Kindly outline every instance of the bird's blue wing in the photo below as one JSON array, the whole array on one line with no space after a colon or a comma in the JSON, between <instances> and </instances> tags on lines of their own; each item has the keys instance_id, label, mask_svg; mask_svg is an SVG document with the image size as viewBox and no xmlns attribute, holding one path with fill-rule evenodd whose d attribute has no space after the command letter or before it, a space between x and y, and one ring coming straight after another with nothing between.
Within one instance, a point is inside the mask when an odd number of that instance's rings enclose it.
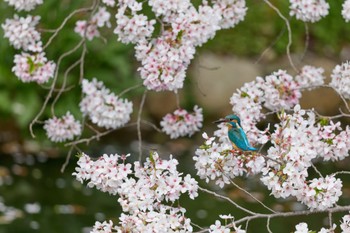
<instances>
[{"instance_id":1,"label":"bird's blue wing","mask_svg":"<svg viewBox=\"0 0 350 233\"><path fill-rule=\"evenodd\" d=\"M249 143L245 133L242 128L233 128L229 130L228 135L230 140L240 149L244 151L253 151L257 150L256 148L252 147Z\"/></svg>"}]
</instances>

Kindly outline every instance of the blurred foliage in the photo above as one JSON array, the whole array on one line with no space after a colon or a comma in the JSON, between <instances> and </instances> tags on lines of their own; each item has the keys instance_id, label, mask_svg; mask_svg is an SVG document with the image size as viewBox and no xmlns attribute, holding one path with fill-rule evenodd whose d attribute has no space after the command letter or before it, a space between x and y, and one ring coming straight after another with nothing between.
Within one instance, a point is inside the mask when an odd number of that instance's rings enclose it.
<instances>
[{"instance_id":1,"label":"blurred foliage","mask_svg":"<svg viewBox=\"0 0 350 233\"><path fill-rule=\"evenodd\" d=\"M279 17L277 13L262 1L256 1L248 0L247 3L248 10L245 20L232 29L219 31L213 39L203 46L203 49L210 50L217 53L232 54L243 56L259 56L267 48L271 46L272 51L279 55L285 54L288 41L288 32L284 20ZM289 19L292 31L292 38L293 42L291 52L302 53L305 49L305 43L307 36L305 28L307 26L309 34L309 44L307 49L321 56L332 57L337 57L345 44L349 44L350 38L350 28L341 15L342 4L338 1L327 1L330 6L330 10L329 15L318 22L313 24L309 23L305 26L303 22L295 19L295 17L289 17L289 1L270 0L280 10L283 15Z\"/></svg>"},{"instance_id":2,"label":"blurred foliage","mask_svg":"<svg viewBox=\"0 0 350 233\"><path fill-rule=\"evenodd\" d=\"M209 50L218 53L252 57L259 56L267 48L271 46L271 51L277 56L285 54L288 35L284 21L269 7L262 1L247 0L248 11L245 20L232 29L219 31L215 37L202 47L199 51ZM86 55L84 77L89 79L96 77L101 80L113 91L117 94L128 87L142 83L137 71L138 65L134 58L132 45L125 45L119 42L113 31L115 24L112 11L112 27L102 30L103 38L96 39L87 42L88 53ZM18 125L28 137L27 126L38 112L47 94L50 83L42 85L23 83L18 80L11 71L13 64L13 58L17 51L10 47L7 39L2 39L0 46L1 55L0 60L0 114L2 119L7 118L14 118ZM329 1L330 6L330 14L319 22L314 24L308 24L309 32L309 50L321 55L333 57L339 55L342 48L350 39L350 30L341 16L341 4L336 1ZM73 10L90 5L92 1L74 0L68 0L60 1L46 0L44 4L35 9L31 14L41 16L40 29L56 29L61 23ZM45 52L48 58L57 62L58 57L73 48L82 39L74 31L75 21L89 18L89 13L80 13L68 21L66 25ZM70 91L61 96L55 107L55 114L59 116L70 110L77 118L81 118L78 104L81 97L81 88L76 84L79 78L79 67L76 67L68 76L68 87L73 87ZM293 39L292 52L301 53L305 50L305 40L306 36L304 23L291 18L291 25L293 32ZM82 49L80 49L63 60L60 66L58 86L62 83L64 71L72 64L80 58ZM0 23L4 22L6 18L12 18L15 11L3 1L0 1ZM288 1L271 0L281 11L288 18ZM191 96L191 88L185 87L184 96L190 97L185 100L184 106L194 105ZM143 88L139 88L122 96L131 98L139 97ZM40 120L44 120L53 115L48 107ZM41 32L44 44L52 34L48 32ZM41 125L36 125L36 132L42 133ZM3 38L3 31L0 29L0 38ZM25 16L27 12L20 12L19 15ZM147 14L150 14L150 9L146 8ZM199 0L193 1L198 4ZM192 82L186 80L187 84Z\"/></svg>"},{"instance_id":3,"label":"blurred foliage","mask_svg":"<svg viewBox=\"0 0 350 233\"><path fill-rule=\"evenodd\" d=\"M106 219L118 216L114 209L118 206L114 198L95 190L85 196L81 197L82 187L73 190L70 183L72 167L69 167L63 178L67 183L66 188L56 188L55 181L50 177L58 177L63 175L53 173L58 171L63 161L52 161L42 166L43 178L39 181L34 178L22 177L16 177L16 181L12 187L3 186L0 191L8 205L23 209L23 204L38 201L42 204L42 214L27 216L17 220L12 225L0 227L0 232L36 232L29 229L30 220L40 222L43 232L79 232L83 226L91 226L96 218L93 214L102 211L107 213ZM253 57L259 56L267 48L271 46L271 50L277 57L285 54L288 36L284 21L270 8L263 1L247 0L248 11L245 20L232 29L219 31L215 37L206 44L199 48L199 52L208 50L217 53ZM95 77L102 81L113 91L117 94L129 87L142 83L136 70L138 65L134 58L132 45L122 45L113 33L114 19L113 14L111 18L112 27L102 31L103 38L108 39L106 44L104 39L97 39L87 42L88 51L85 61L85 77L89 79ZM21 129L22 137L29 137L28 125L38 112L48 92L49 83L42 86L32 83L23 83L18 80L11 71L13 64L13 57L18 52L9 45L7 39L3 39L3 32L0 28L0 120L13 118ZM341 16L341 5L339 1L328 1L330 5L330 14L319 22L314 24L308 24L309 32L309 50L321 56L334 57L339 56L341 50L350 40L350 29ZM43 4L30 14L41 16L40 29L56 29L66 17L75 9L90 5L92 1L76 0L65 0L59 1L45 0ZM232 207L217 200L209 199L208 195L201 194L198 202L191 202L194 208L189 208L189 215L197 224L206 225L210 224L216 219L218 214L231 213ZM57 61L58 57L75 46L82 39L74 31L74 27L77 20L87 19L90 15L81 13L69 20L67 24L46 51L48 59ZM68 76L68 86L74 86L70 91L62 95L55 108L55 113L58 117L68 111L72 112L76 117L81 118L78 104L81 97L81 89L76 84L79 79L79 68L75 68ZM304 23L288 16L288 1L282 0L271 0L291 22L293 41L292 52L300 53L304 52L306 35ZM87 216L73 215L58 215L52 207L57 204L74 204L85 207ZM61 64L58 85L62 84L63 73L68 67L79 59L82 49L64 59ZM186 79L184 91L185 101L184 106L191 106L195 105L190 79ZM0 1L0 24L4 22L6 18L12 18L15 13L4 1ZM124 97L135 99L139 97L143 87L128 93ZM273 221L272 226L273 230L286 228L285 221ZM35 132L40 140L46 141L41 125L36 125ZM40 120L44 120L52 116L49 107ZM292 219L287 224L290 230L300 219ZM266 223L262 220L253 222L257 229L261 230L261 225ZM181 164L192 166L183 172L193 171L192 160ZM44 43L52 34L44 31L42 35ZM247 202L239 196L240 204L246 203L246 207L250 208L252 204ZM182 202L185 206L191 204L187 197ZM203 213L209 213L210 218L201 218ZM318 224L320 216L313 216ZM129 137L131 133L127 132L123 137ZM25 11L18 14L25 17ZM32 175L32 167L27 174ZM235 197L235 193L225 190ZM21 183L16 183L20 180L26 180ZM236 217L242 216L238 213ZM271 200L267 198L269 204Z\"/></svg>"},{"instance_id":4,"label":"blurred foliage","mask_svg":"<svg viewBox=\"0 0 350 233\"><path fill-rule=\"evenodd\" d=\"M87 41L87 45L88 51L86 55L85 63L84 78L91 79L95 77L102 81L113 91L117 94L129 87L142 82L140 81L135 70L135 61L133 57L133 53L132 46L124 45L118 42L113 30L107 29L102 32L104 38L108 38L108 43L103 39L96 39L92 41ZM5 56L0 56L0 110L1 118L14 118L20 128L24 129L24 136L29 134L27 129L28 125L39 111L47 94L52 81L41 86L34 83L23 83L19 81L11 71L13 64L13 57L18 52L11 47L7 39L2 39L0 45L0 49ZM92 3L81 0L67 0L59 2L46 0L45 3L32 12L31 15L41 15L40 25L40 29L53 29L58 28L63 20L74 10L79 8L88 6ZM68 21L66 25L45 52L49 60L54 60L56 63L59 56L75 47L81 39L79 35L74 32L75 22L78 20L83 20L89 17L88 13L80 13ZM61 96L55 107L55 115L60 116L70 111L78 118L82 118L79 108L79 103L81 96L81 88L77 85L79 78L80 71L78 66L71 71L67 77L67 87L73 88ZM74 53L62 60L59 70L59 75L57 83L57 89L61 86L65 70L81 57L82 47ZM6 18L12 18L15 13L21 16L26 16L25 12L17 13L2 0L0 3L0 23L5 22ZM41 120L47 119L52 116L50 108L46 108ZM45 43L52 34L48 32L42 32L42 38ZM0 30L0 38L3 38L3 30ZM36 125L36 129L40 129L41 126ZM40 135L42 130L36 130ZM52 103L53 97L48 104ZM113 15L111 19L113 25ZM128 97L128 93L126 95L122 97ZM134 95L139 93L137 90Z\"/></svg>"}]
</instances>

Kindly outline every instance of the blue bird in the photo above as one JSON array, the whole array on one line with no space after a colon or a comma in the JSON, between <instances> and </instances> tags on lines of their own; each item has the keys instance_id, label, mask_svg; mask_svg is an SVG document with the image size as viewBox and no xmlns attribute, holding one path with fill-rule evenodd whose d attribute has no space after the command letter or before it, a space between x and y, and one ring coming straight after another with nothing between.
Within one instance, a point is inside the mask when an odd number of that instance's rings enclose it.
<instances>
[{"instance_id":1,"label":"blue bird","mask_svg":"<svg viewBox=\"0 0 350 233\"><path fill-rule=\"evenodd\" d=\"M233 145L234 148L239 150L242 151L256 151L257 149L251 146L243 129L242 130L241 122L240 118L238 116L231 114L222 119L216 121L213 123L219 123L226 122L228 126L229 130L228 131L228 136Z\"/></svg>"}]
</instances>

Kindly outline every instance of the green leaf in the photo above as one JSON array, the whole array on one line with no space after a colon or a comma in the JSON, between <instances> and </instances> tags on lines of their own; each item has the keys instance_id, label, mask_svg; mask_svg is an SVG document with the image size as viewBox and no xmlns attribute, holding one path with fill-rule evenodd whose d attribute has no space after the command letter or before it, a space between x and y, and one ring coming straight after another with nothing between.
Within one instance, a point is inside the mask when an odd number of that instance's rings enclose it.
<instances>
[{"instance_id":1,"label":"green leaf","mask_svg":"<svg viewBox=\"0 0 350 233\"><path fill-rule=\"evenodd\" d=\"M321 118L320 121L319 120L321 126L325 126L329 124L329 119L327 118Z\"/></svg>"}]
</instances>

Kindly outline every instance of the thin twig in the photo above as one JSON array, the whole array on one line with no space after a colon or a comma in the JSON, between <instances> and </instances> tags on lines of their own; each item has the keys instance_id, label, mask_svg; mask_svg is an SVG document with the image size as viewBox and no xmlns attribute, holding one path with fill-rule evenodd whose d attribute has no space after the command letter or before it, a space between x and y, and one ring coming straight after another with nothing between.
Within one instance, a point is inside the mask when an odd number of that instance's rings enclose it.
<instances>
[{"instance_id":1,"label":"thin twig","mask_svg":"<svg viewBox=\"0 0 350 233\"><path fill-rule=\"evenodd\" d=\"M29 125L29 129L32 137L35 138L35 135L33 131L33 126L38 120L43 113L47 105L49 100L51 97L53 93L54 88L56 84L58 76L58 72L61 61L67 56L68 56L76 51L82 44L84 40L81 40L79 44L76 45L73 49L66 52L60 56L56 65L56 68L53 80L50 91L49 92L47 95L45 100L39 112L32 121Z\"/></svg>"},{"instance_id":2,"label":"thin twig","mask_svg":"<svg viewBox=\"0 0 350 233\"><path fill-rule=\"evenodd\" d=\"M320 171L319 171L313 163L311 163L312 168L313 168L320 177L324 178Z\"/></svg>"},{"instance_id":3,"label":"thin twig","mask_svg":"<svg viewBox=\"0 0 350 233\"><path fill-rule=\"evenodd\" d=\"M141 163L142 157L142 142L141 125L141 117L147 93L147 89L146 89L143 94L139 108L138 116L137 121L138 144L139 154L139 160Z\"/></svg>"},{"instance_id":4,"label":"thin twig","mask_svg":"<svg viewBox=\"0 0 350 233\"><path fill-rule=\"evenodd\" d=\"M329 224L329 225L331 229L333 224L332 217L332 212L328 212Z\"/></svg>"},{"instance_id":5,"label":"thin twig","mask_svg":"<svg viewBox=\"0 0 350 233\"><path fill-rule=\"evenodd\" d=\"M247 233L248 229L250 220L247 220L246 223L245 230Z\"/></svg>"},{"instance_id":6,"label":"thin twig","mask_svg":"<svg viewBox=\"0 0 350 233\"><path fill-rule=\"evenodd\" d=\"M286 28L287 27L283 27L283 28L275 40L266 48L265 49L261 54L257 60L256 60L254 64L258 64L264 56L266 52L267 52L278 42L285 32Z\"/></svg>"},{"instance_id":7,"label":"thin twig","mask_svg":"<svg viewBox=\"0 0 350 233\"><path fill-rule=\"evenodd\" d=\"M66 167L69 163L69 159L70 160L73 149L73 146L71 146L66 157L66 159L63 165L62 166L60 171L62 172L60 173L64 173Z\"/></svg>"},{"instance_id":8,"label":"thin twig","mask_svg":"<svg viewBox=\"0 0 350 233\"><path fill-rule=\"evenodd\" d=\"M82 55L81 53L80 62L80 70L79 83L82 83L82 81L84 78L84 70L85 58L87 51L86 41L85 39L83 46Z\"/></svg>"},{"instance_id":9,"label":"thin twig","mask_svg":"<svg viewBox=\"0 0 350 233\"><path fill-rule=\"evenodd\" d=\"M253 199L260 204L265 208L273 213L277 213L277 212L273 210L269 207L267 206L253 195L237 184L225 173L224 174L223 170L221 166L220 169L224 176L226 176L226 177L230 182L233 185L238 189Z\"/></svg>"},{"instance_id":10,"label":"thin twig","mask_svg":"<svg viewBox=\"0 0 350 233\"><path fill-rule=\"evenodd\" d=\"M198 228L198 229L202 229L200 230L205 229L203 227L199 226L200 225L193 223L192 220L190 224Z\"/></svg>"},{"instance_id":11,"label":"thin twig","mask_svg":"<svg viewBox=\"0 0 350 233\"><path fill-rule=\"evenodd\" d=\"M350 171L339 171L332 174L333 175L335 176L343 174L350 175Z\"/></svg>"},{"instance_id":12,"label":"thin twig","mask_svg":"<svg viewBox=\"0 0 350 233\"><path fill-rule=\"evenodd\" d=\"M56 115L54 113L54 107L57 102L59 98L62 94L64 91L66 87L67 82L67 78L70 71L76 67L80 62L80 60L78 60L69 67L67 69L64 74L63 81L63 83L59 92L58 92L51 105L51 109L52 115Z\"/></svg>"},{"instance_id":13,"label":"thin twig","mask_svg":"<svg viewBox=\"0 0 350 233\"><path fill-rule=\"evenodd\" d=\"M256 213L241 206L229 198L225 196L223 196L207 189L200 187L197 188L202 191L212 195L219 198L226 200L232 204L237 208L249 214L254 216L258 214L259 213Z\"/></svg>"},{"instance_id":14,"label":"thin twig","mask_svg":"<svg viewBox=\"0 0 350 233\"><path fill-rule=\"evenodd\" d=\"M85 122L85 125L90 129L96 134L100 134L100 132L91 125Z\"/></svg>"},{"instance_id":15,"label":"thin twig","mask_svg":"<svg viewBox=\"0 0 350 233\"><path fill-rule=\"evenodd\" d=\"M102 137L116 130L137 125L138 124L134 122L123 126L117 129L112 129L99 133L88 138L85 138L71 142L65 144L64 146L68 146L77 145L83 143L89 144L90 142L94 140L98 140Z\"/></svg>"},{"instance_id":16,"label":"thin twig","mask_svg":"<svg viewBox=\"0 0 350 233\"><path fill-rule=\"evenodd\" d=\"M131 87L127 88L118 94L119 97L125 94L130 91L140 87L144 84L138 84L136 85L135 85Z\"/></svg>"},{"instance_id":17,"label":"thin twig","mask_svg":"<svg viewBox=\"0 0 350 233\"><path fill-rule=\"evenodd\" d=\"M348 114L344 113L342 109L340 107L339 110L343 117L350 117L350 114Z\"/></svg>"},{"instance_id":18,"label":"thin twig","mask_svg":"<svg viewBox=\"0 0 350 233\"><path fill-rule=\"evenodd\" d=\"M307 22L304 22L305 32L305 45L303 53L300 59L300 62L302 62L308 50L310 38L308 25Z\"/></svg>"},{"instance_id":19,"label":"thin twig","mask_svg":"<svg viewBox=\"0 0 350 233\"><path fill-rule=\"evenodd\" d=\"M292 60L290 53L290 49L292 44L292 32L290 24L288 19L281 13L277 7L272 4L269 0L262 0L271 7L285 22L287 28L288 34L288 43L286 49L287 56L289 60L291 66L297 73L299 72L294 63Z\"/></svg>"},{"instance_id":20,"label":"thin twig","mask_svg":"<svg viewBox=\"0 0 350 233\"><path fill-rule=\"evenodd\" d=\"M44 50L50 45L53 40L64 27L70 18L71 18L76 14L83 12L90 11L92 11L95 7L96 2L93 2L95 3L91 6L86 8L82 8L77 10L75 10L72 12L66 17L58 28L53 30L49 29L44 29L42 30L49 31L53 31L54 33L48 40L46 44L43 46L43 50Z\"/></svg>"},{"instance_id":21,"label":"thin twig","mask_svg":"<svg viewBox=\"0 0 350 233\"><path fill-rule=\"evenodd\" d=\"M149 125L150 126L158 132L161 133L163 133L163 131L154 124L150 122L145 120L141 120L141 124L142 123L146 125Z\"/></svg>"},{"instance_id":22,"label":"thin twig","mask_svg":"<svg viewBox=\"0 0 350 233\"><path fill-rule=\"evenodd\" d=\"M267 218L267 225L266 226L269 233L273 233L272 232L270 228L270 218Z\"/></svg>"}]
</instances>

